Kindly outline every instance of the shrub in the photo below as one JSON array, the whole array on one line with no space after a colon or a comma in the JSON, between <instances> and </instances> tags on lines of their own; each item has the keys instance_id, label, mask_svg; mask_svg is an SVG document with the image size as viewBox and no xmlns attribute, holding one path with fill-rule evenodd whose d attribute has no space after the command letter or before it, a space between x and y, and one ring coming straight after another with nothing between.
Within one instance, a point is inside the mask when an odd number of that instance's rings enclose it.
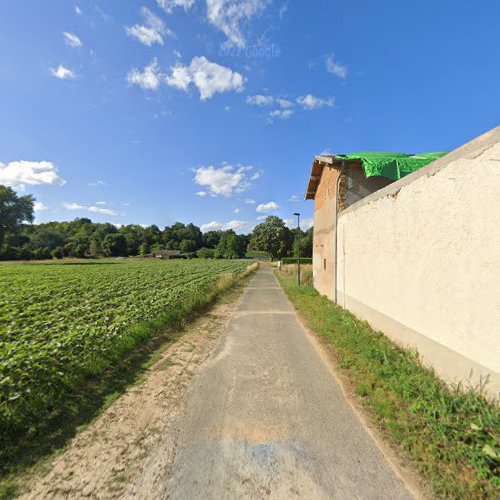
<instances>
[{"instance_id":1,"label":"shrub","mask_svg":"<svg viewBox=\"0 0 500 500\"><path fill-rule=\"evenodd\" d=\"M297 264L298 262L298 258L294 257L290 258L285 258L281 259L283 265L293 264ZM302 258L302 256L300 260L301 264L312 264L312 258L306 257Z\"/></svg>"}]
</instances>

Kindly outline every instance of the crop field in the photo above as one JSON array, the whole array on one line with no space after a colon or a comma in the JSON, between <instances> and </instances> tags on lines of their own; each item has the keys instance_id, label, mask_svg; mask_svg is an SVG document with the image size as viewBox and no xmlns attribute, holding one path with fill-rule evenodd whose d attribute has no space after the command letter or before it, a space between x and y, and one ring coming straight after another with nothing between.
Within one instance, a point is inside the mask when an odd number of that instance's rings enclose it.
<instances>
[{"instance_id":1,"label":"crop field","mask_svg":"<svg viewBox=\"0 0 500 500\"><path fill-rule=\"evenodd\" d=\"M240 273L248 266L248 262L223 260L175 261L142 260L138 261L105 261L35 264L0 264L0 441L19 431L23 432L36 421L55 408L86 379L97 376L102 370L119 359L123 354L148 338L172 320L195 310L211 292L216 281L226 274Z\"/></svg>"}]
</instances>

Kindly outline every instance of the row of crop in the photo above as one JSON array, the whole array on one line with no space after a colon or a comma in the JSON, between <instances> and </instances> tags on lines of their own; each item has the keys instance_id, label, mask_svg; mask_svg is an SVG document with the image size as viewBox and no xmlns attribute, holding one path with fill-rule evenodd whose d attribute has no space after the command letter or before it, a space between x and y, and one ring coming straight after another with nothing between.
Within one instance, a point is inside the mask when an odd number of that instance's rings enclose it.
<instances>
[{"instance_id":1,"label":"row of crop","mask_svg":"<svg viewBox=\"0 0 500 500\"><path fill-rule=\"evenodd\" d=\"M96 375L136 345L142 342L163 325L177 320L190 311L194 303L208 297L214 282L226 273L239 273L247 266L245 262L216 261L200 265L191 261L178 261L174 263L148 261L102 266L17 266L18 274L9 269L5 276L0 266L0 280L2 284L0 295L2 306L0 321L0 445L16 432L24 432L28 427L63 402L67 394L76 390L87 377Z\"/></svg>"}]
</instances>

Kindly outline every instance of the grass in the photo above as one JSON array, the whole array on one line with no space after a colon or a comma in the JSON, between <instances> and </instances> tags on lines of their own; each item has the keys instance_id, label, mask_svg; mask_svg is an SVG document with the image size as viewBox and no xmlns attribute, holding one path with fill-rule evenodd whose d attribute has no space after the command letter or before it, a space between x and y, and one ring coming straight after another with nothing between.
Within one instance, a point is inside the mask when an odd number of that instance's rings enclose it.
<instances>
[{"instance_id":1,"label":"grass","mask_svg":"<svg viewBox=\"0 0 500 500\"><path fill-rule=\"evenodd\" d=\"M334 354L340 368L376 425L390 440L399 453L403 453L420 473L438 497L457 498L498 498L500 491L500 411L498 403L487 399L480 388L448 386L429 369L422 365L416 352L399 347L380 332L375 332L369 325L319 294L310 286L298 287L292 275L278 273L278 277L288 296L309 327L327 344L333 347Z\"/></svg>"},{"instance_id":2,"label":"grass","mask_svg":"<svg viewBox=\"0 0 500 500\"><path fill-rule=\"evenodd\" d=\"M48 461L64 450L65 445L79 430L101 414L107 408L130 386L139 382L146 369L156 362L161 356L162 352L181 337L185 328L197 318L212 308L217 303L232 301L248 282L258 265L254 263L239 275L229 274L224 276L209 288L201 288L199 292L180 304L175 313L171 313L157 321L144 323L135 327L138 334L135 338L137 343L128 346L128 350L96 376L88 379L73 393L65 398L65 404L54 408L51 414L47 415L25 435L13 436L0 450L0 500L13 498L19 494L26 478L36 470L43 470Z\"/></svg>"}]
</instances>

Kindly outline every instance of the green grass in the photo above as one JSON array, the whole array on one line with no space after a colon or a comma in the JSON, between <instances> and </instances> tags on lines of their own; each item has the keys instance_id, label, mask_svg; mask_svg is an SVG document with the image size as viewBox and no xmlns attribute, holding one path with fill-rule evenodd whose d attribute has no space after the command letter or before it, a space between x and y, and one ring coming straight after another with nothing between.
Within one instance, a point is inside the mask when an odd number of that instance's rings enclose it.
<instances>
[{"instance_id":1,"label":"green grass","mask_svg":"<svg viewBox=\"0 0 500 500\"><path fill-rule=\"evenodd\" d=\"M193 262L189 261L164 262L152 261L99 264L4 265L0 267L0 281L7 286L0 289L0 475L9 475L61 447L80 425L94 416L96 412L117 397L132 382L151 353L161 343L175 340L172 330L191 320L213 303L223 291L234 286L248 263L244 261ZM8 480L0 488L11 488Z\"/></svg>"},{"instance_id":2,"label":"green grass","mask_svg":"<svg viewBox=\"0 0 500 500\"><path fill-rule=\"evenodd\" d=\"M294 278L276 273L287 294L310 328L326 343L332 346L341 371L346 375L374 422L412 463L431 486L436 496L455 498L498 498L500 494L500 412L498 404L490 401L481 394L480 388L450 387L440 380L433 372L422 365L416 353L399 347L381 333L373 331L367 323L360 321L353 315L317 293L312 287L297 287Z\"/></svg>"},{"instance_id":3,"label":"green grass","mask_svg":"<svg viewBox=\"0 0 500 500\"><path fill-rule=\"evenodd\" d=\"M250 259L266 259L270 258L268 253L264 251L252 250L248 250L246 254L246 257Z\"/></svg>"}]
</instances>

